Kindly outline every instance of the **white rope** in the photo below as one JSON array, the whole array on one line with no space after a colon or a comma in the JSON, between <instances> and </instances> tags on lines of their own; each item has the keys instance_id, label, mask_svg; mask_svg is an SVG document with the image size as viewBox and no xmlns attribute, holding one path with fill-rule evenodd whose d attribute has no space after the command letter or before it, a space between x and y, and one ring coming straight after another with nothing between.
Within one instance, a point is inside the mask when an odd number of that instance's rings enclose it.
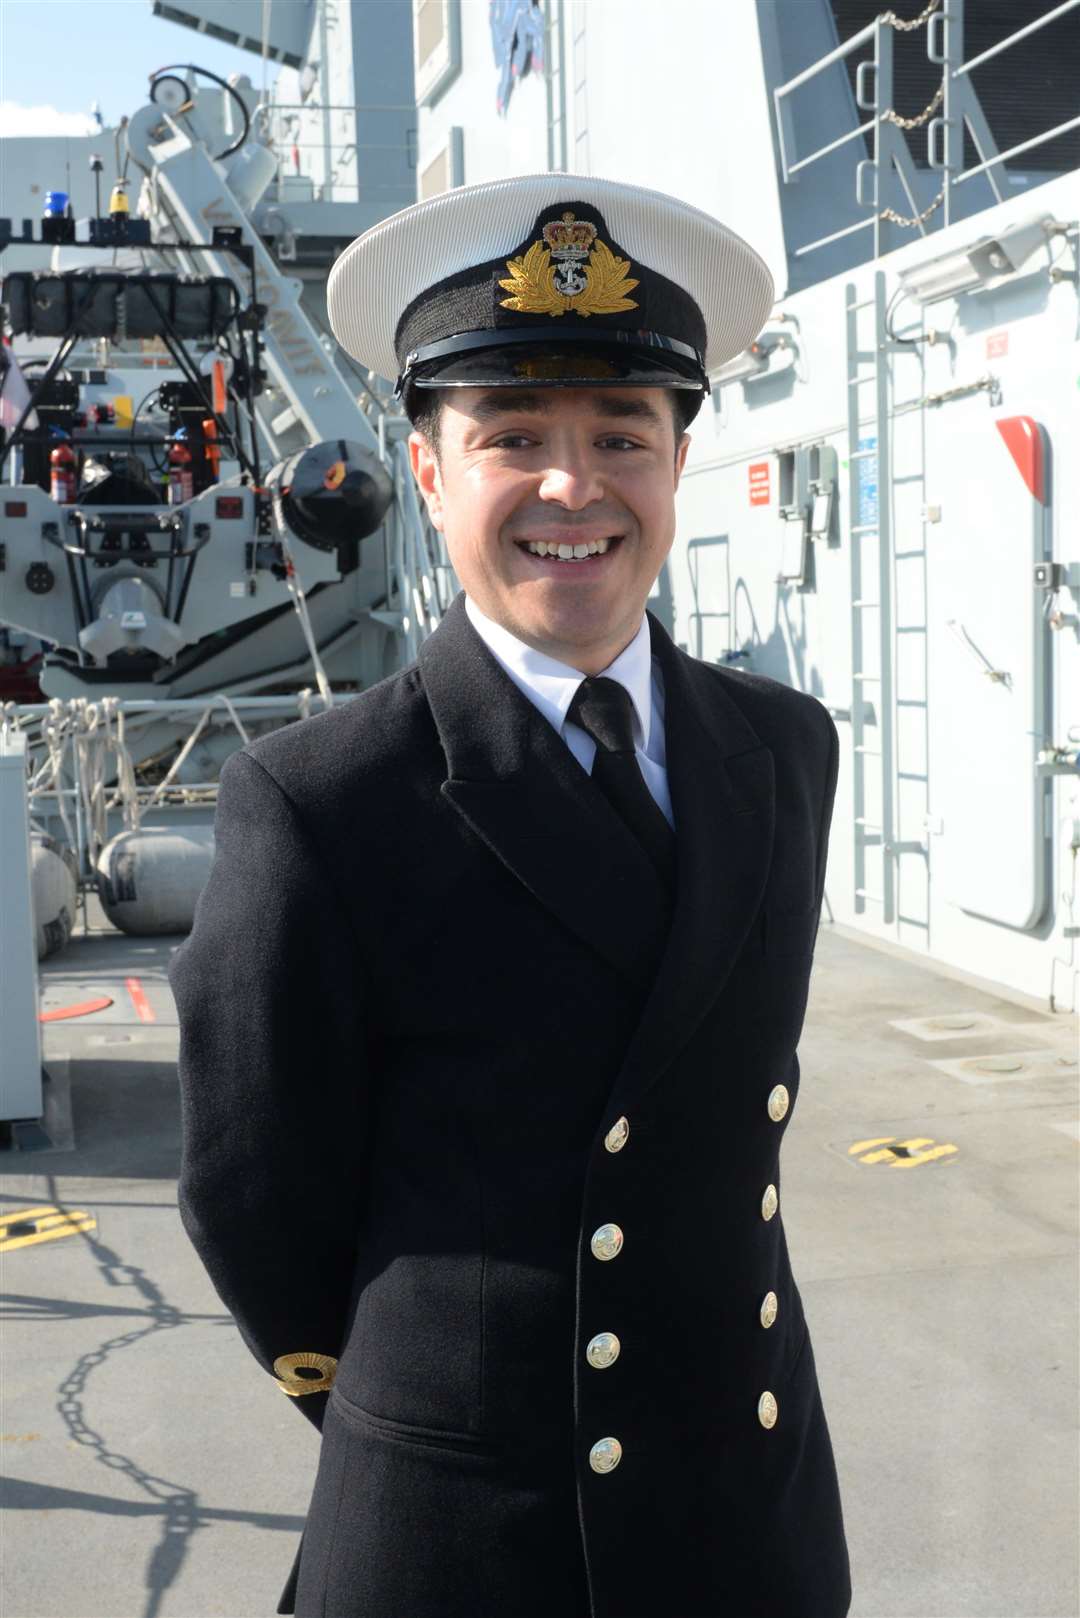
<instances>
[{"instance_id":1,"label":"white rope","mask_svg":"<svg viewBox=\"0 0 1080 1618\"><path fill-rule=\"evenodd\" d=\"M200 716L198 722L164 777L156 786L140 812L144 813L156 804L171 784L177 772L185 761L210 719L215 703L221 701L226 707L245 745L249 740L249 736L232 701L226 693L220 692L214 694Z\"/></svg>"},{"instance_id":2,"label":"white rope","mask_svg":"<svg viewBox=\"0 0 1080 1618\"><path fill-rule=\"evenodd\" d=\"M300 583L288 537L288 528L283 514L280 490L276 487L271 495L277 536L285 561L286 569L286 583L292 597L307 645L320 693L326 708L334 706L334 697L316 645L311 625L305 594Z\"/></svg>"}]
</instances>

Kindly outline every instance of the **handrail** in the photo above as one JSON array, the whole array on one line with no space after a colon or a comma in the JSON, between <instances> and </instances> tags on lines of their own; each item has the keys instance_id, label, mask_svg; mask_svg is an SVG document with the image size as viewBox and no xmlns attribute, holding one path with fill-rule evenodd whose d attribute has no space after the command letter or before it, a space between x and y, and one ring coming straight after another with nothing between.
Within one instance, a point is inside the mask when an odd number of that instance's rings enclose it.
<instances>
[{"instance_id":1,"label":"handrail","mask_svg":"<svg viewBox=\"0 0 1080 1618\"><path fill-rule=\"evenodd\" d=\"M1027 36L1037 31L1058 17L1070 11L1080 4L1080 0L1064 0L1064 2L1040 18L1018 30L971 60L953 69L953 77L957 78L970 73L976 68Z\"/></svg>"},{"instance_id":2,"label":"handrail","mask_svg":"<svg viewBox=\"0 0 1080 1618\"><path fill-rule=\"evenodd\" d=\"M876 30L876 22L872 22L860 30L847 41L842 43L832 51L782 86L774 90L774 98L788 94L808 81L824 69L847 56L860 45L872 38Z\"/></svg>"},{"instance_id":3,"label":"handrail","mask_svg":"<svg viewBox=\"0 0 1080 1618\"><path fill-rule=\"evenodd\" d=\"M913 125L879 103L891 96L893 13L884 13L772 92L783 183L787 184L804 169L858 138L873 135L873 157L858 164L856 175L856 202L873 210L865 218L793 249L792 257L803 256L869 227L874 227L873 257L882 251L882 225L887 222L926 234L925 221L942 204L942 227L952 223L951 194L955 186L985 173L997 203L1004 199L994 172L1012 159L1080 126L1080 115L999 153L970 79L973 70L1078 7L1080 0L1065 0L967 62L953 59L952 45L963 40L964 0L940 0L940 10L930 6L911 25L927 24L927 58L942 68L942 85L928 108L913 122L923 124L944 93L944 113L928 123L928 168L941 170L942 186L936 197L921 212L917 204L914 169L899 129ZM795 91L872 40L875 57L861 66L873 72L876 104L866 108L861 88L857 88L857 104L874 116L794 162L786 100ZM881 205L880 186L895 171L912 213L907 217ZM964 128L971 134L980 161L962 171Z\"/></svg>"},{"instance_id":4,"label":"handrail","mask_svg":"<svg viewBox=\"0 0 1080 1618\"><path fill-rule=\"evenodd\" d=\"M866 123L858 126L827 145L787 168L787 177L793 175L813 162L852 140L873 130L877 124L877 119L872 119Z\"/></svg>"},{"instance_id":5,"label":"handrail","mask_svg":"<svg viewBox=\"0 0 1080 1618\"><path fill-rule=\"evenodd\" d=\"M978 175L1003 162L1032 148L1043 144L1072 129L1080 126L1080 115L1042 134L1009 149L1005 152L992 157L956 176L952 181L953 186Z\"/></svg>"},{"instance_id":6,"label":"handrail","mask_svg":"<svg viewBox=\"0 0 1080 1618\"><path fill-rule=\"evenodd\" d=\"M780 116L780 101L833 64L850 54L862 44L875 36L878 23L874 22L860 30L848 40L782 86L774 88L773 95L779 138L781 165L784 179L787 183L795 169L789 167L787 162L783 122ZM801 161L797 166L802 167L823 153L819 153ZM845 140L862 131L853 131ZM866 127L873 127L873 122Z\"/></svg>"}]
</instances>

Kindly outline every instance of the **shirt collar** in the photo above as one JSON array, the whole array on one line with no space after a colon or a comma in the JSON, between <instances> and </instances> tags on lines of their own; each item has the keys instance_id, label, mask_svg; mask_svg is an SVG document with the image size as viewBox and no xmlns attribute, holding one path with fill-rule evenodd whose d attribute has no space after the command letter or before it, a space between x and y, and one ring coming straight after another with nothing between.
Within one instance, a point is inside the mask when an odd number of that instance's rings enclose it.
<instances>
[{"instance_id":1,"label":"shirt collar","mask_svg":"<svg viewBox=\"0 0 1080 1618\"><path fill-rule=\"evenodd\" d=\"M474 627L508 675L549 721L559 734L563 733L568 708L584 676L581 671L531 647L482 612L467 594L464 608ZM648 750L652 710L651 681L652 676L651 638L645 613L633 639L601 673L620 682L631 696L635 719L635 743L644 751Z\"/></svg>"}]
</instances>

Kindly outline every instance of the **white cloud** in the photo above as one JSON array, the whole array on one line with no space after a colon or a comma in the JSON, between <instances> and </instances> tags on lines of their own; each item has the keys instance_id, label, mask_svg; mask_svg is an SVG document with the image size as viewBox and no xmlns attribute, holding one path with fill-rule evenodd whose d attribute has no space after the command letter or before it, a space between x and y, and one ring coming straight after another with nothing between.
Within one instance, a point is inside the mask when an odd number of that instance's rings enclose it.
<instances>
[{"instance_id":1,"label":"white cloud","mask_svg":"<svg viewBox=\"0 0 1080 1618\"><path fill-rule=\"evenodd\" d=\"M13 101L0 101L0 137L39 136L89 136L97 131L98 126L88 113L64 112L50 105L27 106Z\"/></svg>"}]
</instances>

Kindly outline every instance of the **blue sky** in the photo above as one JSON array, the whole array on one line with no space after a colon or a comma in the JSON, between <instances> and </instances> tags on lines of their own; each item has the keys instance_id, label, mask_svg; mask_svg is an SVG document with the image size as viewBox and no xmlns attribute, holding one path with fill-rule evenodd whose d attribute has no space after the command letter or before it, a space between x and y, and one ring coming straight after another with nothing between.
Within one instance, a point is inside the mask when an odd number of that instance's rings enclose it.
<instances>
[{"instance_id":1,"label":"blue sky","mask_svg":"<svg viewBox=\"0 0 1080 1618\"><path fill-rule=\"evenodd\" d=\"M153 15L150 0L0 0L0 134L82 134L81 122L96 99L107 125L115 125L123 114L131 114L146 101L147 75L154 69L176 62L193 62L225 77L232 71L247 72L256 88L264 82L261 57L235 48ZM267 82L272 84L280 69L272 60L267 65Z\"/></svg>"}]
</instances>

